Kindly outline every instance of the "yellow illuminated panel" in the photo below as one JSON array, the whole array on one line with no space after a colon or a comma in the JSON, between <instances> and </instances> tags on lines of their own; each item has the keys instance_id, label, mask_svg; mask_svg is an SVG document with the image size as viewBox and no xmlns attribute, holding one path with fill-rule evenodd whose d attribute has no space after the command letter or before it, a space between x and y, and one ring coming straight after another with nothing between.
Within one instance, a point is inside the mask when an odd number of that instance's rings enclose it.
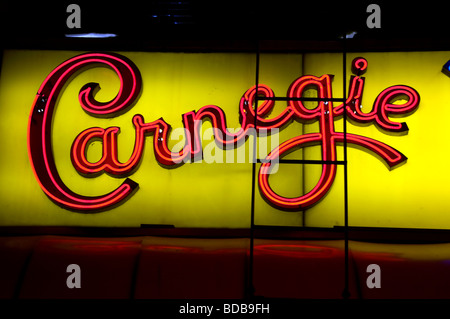
<instances>
[{"instance_id":1,"label":"yellow illuminated panel","mask_svg":"<svg viewBox=\"0 0 450 319\"><path fill-rule=\"evenodd\" d=\"M443 66L450 58L450 52L396 52L394 53L360 53L347 55L347 67L356 56L362 56L368 61L362 104L363 112L370 112L377 95L389 86L401 84L413 87L420 95L420 104L414 113L406 117L392 118L394 121L407 123L409 130L406 134L401 135L390 134L373 125L362 126L348 123L348 132L373 138L389 145L403 153L408 159L405 164L397 168L390 170L373 154L357 148L348 147L348 166L349 226L425 228L450 228L450 204L446 199L449 195L447 184L450 173L447 167L450 148L446 147L448 134L447 123L450 113L449 105L450 97L450 78L441 72ZM328 227L335 225L344 225L343 188L337 185L344 185L343 173L336 177L333 188L318 206L310 208L306 213L306 225ZM333 84L333 91L342 96L342 54L314 54L305 57L306 73L319 74L332 72L336 75ZM306 177L308 188L313 185L317 174L312 173ZM308 158L319 158L320 152L311 149ZM348 67L346 84L348 89L351 72ZM337 130L342 130L342 120L336 123Z\"/></svg>"},{"instance_id":2,"label":"yellow illuminated panel","mask_svg":"<svg viewBox=\"0 0 450 319\"><path fill-rule=\"evenodd\" d=\"M250 141L239 147L247 159L236 164L238 155L232 148L221 157L237 159L235 163L204 163L207 159L173 169L166 169L156 162L152 145L154 137L148 136L139 167L130 177L139 182L139 190L124 204L112 210L90 214L85 214L64 209L56 205L42 192L33 173L27 153L27 126L33 101L42 82L56 66L81 52L21 51L5 51L1 82L1 109L6 124L1 126L6 138L1 158L3 178L1 188L2 201L5 208L0 215L1 225L82 225L105 226L139 226L143 224L172 224L178 227L248 227L250 222L251 192L252 179L250 158L251 152ZM115 178L105 174L92 178L83 177L74 169L70 157L72 143L79 133L90 127L121 127L118 138L119 160L126 161L130 155L135 141L135 133L132 123L133 114L142 114L146 121L154 121L161 117L175 129L182 126L182 114L209 105L218 105L226 112L228 128L239 128L239 103L243 94L255 84L255 56L251 54L193 54L171 53L126 53L127 57L138 67L143 78L142 91L138 101L126 114L109 119L101 119L90 116L79 106L78 95L80 88L90 82L99 82L101 87L95 98L100 101L107 101L113 98L119 89L120 82L112 70L105 68L91 68L77 75L64 89L59 99L53 120L52 133L53 152L57 169L61 178L71 190L86 196L94 196L110 192L121 184L124 178ZM268 55L264 57L272 63L266 73L275 68L279 74L270 73L267 77L273 84L272 89L284 92L291 80L300 74L301 54L289 57ZM95 141L88 149L87 158L93 162L101 157L101 146ZM271 218L285 224L292 224L298 217L294 215L275 216ZM179 141L175 137L169 141L169 147L175 147ZM207 121L203 126L204 132L211 126Z\"/></svg>"},{"instance_id":3,"label":"yellow illuminated panel","mask_svg":"<svg viewBox=\"0 0 450 319\"><path fill-rule=\"evenodd\" d=\"M106 194L116 189L128 178L139 183L139 188L129 199L116 207L94 212L84 212L61 207L46 195L34 174L27 148L29 118L33 121L32 105L38 105L35 95L44 81L61 63L83 53L62 51L4 51L0 88L0 104L2 143L0 158L0 194L2 202L0 225L139 226L143 224L169 224L178 227L208 227L245 228L250 226L253 145L254 139L250 136L242 143L223 150L217 147L212 131L214 124L206 120L199 126L204 158L169 168L162 164L154 147L154 140L160 138L163 130L151 127L150 123L169 123L171 130L165 141L173 154L181 150L186 141L183 129L186 115L221 110L226 116L226 125L230 132L238 132L245 109L243 105L255 84L256 58L254 54L206 53L202 54L117 52L134 63L142 78L142 86L134 104L125 113L107 118L93 116L80 106L79 91L87 83L95 82L101 85L95 99L100 102L112 101L122 89L122 81L112 69L98 66L73 75L71 81L61 89L51 124L51 138L54 161L61 180L74 193L89 197ZM348 122L348 174L349 222L351 226L432 228L450 228L445 188L447 151L446 142L446 104L450 78L440 71L450 57L448 52L348 53L346 71L346 87L362 88L361 109L363 120ZM277 172L258 179L258 172L267 170L268 164L257 164L255 180L255 223L261 225L328 227L344 224L344 165L316 164L282 164L277 165ZM337 110L340 102L306 102L274 101L273 109L261 123L280 123L280 132L256 139L257 157L263 159L278 145L290 147L298 140L299 149L282 158L286 159L344 161L342 142L343 121ZM342 54L261 54L258 87L277 97L299 94L303 97L343 98L343 75ZM117 138L117 157L119 162L127 162L133 152L137 134L133 122L137 115L142 116L142 126L153 130L153 135L146 135L139 164L125 176L116 176L112 173L82 174L73 161L73 145L81 133L96 127L100 131L115 127L120 128ZM104 153L105 139L94 139L80 148L76 158L86 158L85 164L100 162ZM381 105L395 95L399 98L389 106L392 114L409 106L414 112L384 119L382 110L375 116L369 116L374 104ZM357 56L367 63L362 74L352 80L352 62ZM389 151L387 165L366 148L370 144L378 151ZM262 109L270 102L260 100L258 106ZM274 196L268 196L267 186L273 191ZM395 123L407 122L408 130L403 126ZM336 144L328 144L333 137ZM284 118L293 120L284 123Z\"/></svg>"}]
</instances>

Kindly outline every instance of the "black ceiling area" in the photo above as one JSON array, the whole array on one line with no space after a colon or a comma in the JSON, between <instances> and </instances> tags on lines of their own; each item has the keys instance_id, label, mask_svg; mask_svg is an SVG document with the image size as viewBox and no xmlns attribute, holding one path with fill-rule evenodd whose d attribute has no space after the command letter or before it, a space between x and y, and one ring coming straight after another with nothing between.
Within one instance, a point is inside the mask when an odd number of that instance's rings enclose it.
<instances>
[{"instance_id":1,"label":"black ceiling area","mask_svg":"<svg viewBox=\"0 0 450 319\"><path fill-rule=\"evenodd\" d=\"M149 50L236 50L240 51L253 50L256 42L263 49L279 51L301 51L342 50L343 41L349 50L437 50L450 48L450 38L448 31L450 4L442 1L413 2L409 1L364 0L336 1L298 1L278 0L274 1L238 0L223 1L199 0L161 0L139 1L128 0L123 2L101 1L72 1L23 3L16 1L4 1L0 6L1 44L6 48L68 49ZM66 7L75 2L81 9L81 28L70 28L65 24L69 14ZM368 16L367 7L373 3L380 7L381 28L369 28L366 23ZM114 37L100 39L74 38L69 35L83 33L101 33L114 34Z\"/></svg>"}]
</instances>

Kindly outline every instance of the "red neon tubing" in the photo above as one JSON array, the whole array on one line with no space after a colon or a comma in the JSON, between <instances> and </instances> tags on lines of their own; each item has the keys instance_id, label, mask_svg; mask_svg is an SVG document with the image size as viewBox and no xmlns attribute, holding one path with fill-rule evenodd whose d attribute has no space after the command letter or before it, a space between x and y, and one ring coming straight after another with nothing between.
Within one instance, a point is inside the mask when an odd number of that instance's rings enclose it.
<instances>
[{"instance_id":1,"label":"red neon tubing","mask_svg":"<svg viewBox=\"0 0 450 319\"><path fill-rule=\"evenodd\" d=\"M44 81L39 89L31 110L28 129L28 147L30 161L37 180L43 190L49 198L62 207L73 210L85 212L92 212L101 211L117 205L127 199L137 190L138 184L127 178L118 188L107 194L96 196L85 196L75 193L69 189L61 179L56 168L52 148L51 133L53 115L58 97L65 84L71 79L74 74L84 68L100 64L112 68L116 73L121 81L120 90L116 97L110 102L100 103L94 99L95 90L99 85L91 83L84 86L80 92L80 103L87 112L94 116L113 117L128 110L139 96L141 85L140 72L132 62L124 57L115 54L95 53L86 53L74 57L62 63L51 72Z\"/></svg>"}]
</instances>

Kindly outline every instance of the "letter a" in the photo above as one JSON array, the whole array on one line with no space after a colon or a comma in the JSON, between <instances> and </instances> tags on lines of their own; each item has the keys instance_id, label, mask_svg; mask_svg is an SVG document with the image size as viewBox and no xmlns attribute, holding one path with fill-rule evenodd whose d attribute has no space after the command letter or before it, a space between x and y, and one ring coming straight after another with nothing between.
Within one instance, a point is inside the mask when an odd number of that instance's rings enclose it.
<instances>
[{"instance_id":1,"label":"letter a","mask_svg":"<svg viewBox=\"0 0 450 319\"><path fill-rule=\"evenodd\" d=\"M67 287L71 289L76 288L81 288L81 270L78 264L71 264L69 266L68 264L66 271L68 273L72 273L68 277L66 281L66 283Z\"/></svg>"},{"instance_id":2,"label":"letter a","mask_svg":"<svg viewBox=\"0 0 450 319\"><path fill-rule=\"evenodd\" d=\"M381 28L381 10L379 5L375 4L369 4L366 10L367 13L371 13L368 17L366 21L367 27L371 29L376 28Z\"/></svg>"},{"instance_id":3,"label":"letter a","mask_svg":"<svg viewBox=\"0 0 450 319\"><path fill-rule=\"evenodd\" d=\"M66 11L67 13L71 13L68 17L66 21L66 23L67 27L71 29L76 28L81 28L81 10L79 5L75 4L70 4L69 6L68 4Z\"/></svg>"},{"instance_id":4,"label":"letter a","mask_svg":"<svg viewBox=\"0 0 450 319\"><path fill-rule=\"evenodd\" d=\"M366 272L372 274L367 277L366 283L367 287L371 289L374 288L381 288L381 269L379 265L375 264L370 264L367 268Z\"/></svg>"}]
</instances>

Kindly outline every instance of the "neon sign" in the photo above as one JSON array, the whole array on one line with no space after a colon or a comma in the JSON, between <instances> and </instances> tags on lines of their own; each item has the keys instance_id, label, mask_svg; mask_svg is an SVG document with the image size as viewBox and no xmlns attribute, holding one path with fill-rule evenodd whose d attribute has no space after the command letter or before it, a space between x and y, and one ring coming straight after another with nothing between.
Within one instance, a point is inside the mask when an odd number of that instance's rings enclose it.
<instances>
[{"instance_id":1,"label":"neon sign","mask_svg":"<svg viewBox=\"0 0 450 319\"><path fill-rule=\"evenodd\" d=\"M214 105L204 106L197 111L188 112L182 115L186 135L184 147L179 151L173 152L169 149L167 143L171 127L163 118L146 123L142 114L135 114L132 120L135 130L135 142L132 154L126 162L119 162L117 139L120 127L91 127L79 133L72 144L71 159L74 167L81 175L96 176L105 172L114 177L126 178L120 186L111 192L100 196L83 196L70 190L58 175L52 150L51 132L53 115L60 92L75 73L87 67L102 65L111 68L119 77L120 89L116 97L108 102L98 102L94 97L99 87L97 83L89 83L83 86L79 93L79 103L88 114L95 117L112 118L128 111L138 100L142 84L140 72L133 62L118 54L106 53L86 53L74 57L62 63L49 74L40 87L32 106L29 122L28 141L29 156L36 177L42 189L52 201L67 209L86 213L107 210L119 205L132 196L138 189L138 183L126 177L138 169L147 136L153 135L153 148L157 161L164 166L176 167L184 160L196 161L202 149L200 134L202 119L209 119L213 125L215 141L225 148L233 147L248 136L248 131L253 129L259 132L286 126L293 120L309 123L319 121L320 132L306 134L289 139L270 152L261 166L258 175L258 183L262 195L271 205L284 210L302 210L314 205L325 196L334 181L336 173L336 145L345 141L371 151L380 157L391 169L407 160L406 156L388 145L368 137L347 133L335 132L334 120L344 115L351 121L358 123L371 123L388 132L405 133L408 129L406 124L389 120L390 115L405 115L417 109L420 99L419 95L413 88L403 85L396 85L384 89L374 101L372 110L367 114L360 109L365 79L361 75L365 73L368 63L364 58L353 59L348 99L334 108L332 101L331 75L315 76L309 75L301 76L292 83L287 91L288 105L278 116L268 119L268 115L274 106L274 91L263 83L248 89L243 95L239 103L240 129L236 132L231 132L227 129L225 112L219 107ZM320 145L323 163L321 177L313 189L302 196L291 198L277 194L268 183L274 162L288 153L312 145ZM94 163L87 160L86 151L93 140L102 140L102 157ZM317 89L318 104L314 109L306 108L300 98L310 88ZM256 95L262 96L263 103L258 106L256 115L254 108ZM407 100L402 104L393 104L398 99Z\"/></svg>"}]
</instances>

